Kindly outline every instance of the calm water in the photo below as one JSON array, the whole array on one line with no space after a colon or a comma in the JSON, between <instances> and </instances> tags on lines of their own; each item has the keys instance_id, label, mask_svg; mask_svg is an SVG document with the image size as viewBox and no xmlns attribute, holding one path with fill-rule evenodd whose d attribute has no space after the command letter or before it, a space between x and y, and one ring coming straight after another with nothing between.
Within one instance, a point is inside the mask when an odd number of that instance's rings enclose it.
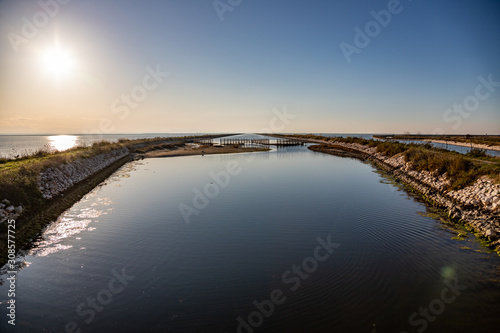
<instances>
[{"instance_id":1,"label":"calm water","mask_svg":"<svg viewBox=\"0 0 500 333\"><path fill-rule=\"evenodd\" d=\"M21 260L25 267L17 274L17 325L14 329L6 323L7 284L0 285L0 332L64 332L66 325L76 325L84 332L368 332L375 322L379 332L415 332L426 327L426 332L496 332L500 323L499 257L489 253L472 238L462 241L452 240L455 230L432 217L422 203L369 164L308 151L304 146L261 153L150 159L127 164L101 186L95 189L48 227L42 240ZM318 238L329 241L335 245L321 247ZM428 318L418 312L430 306ZM183 218L179 207L183 207L190 223ZM199 193L205 191L209 197L201 200ZM267 301L272 298L278 303L271 307ZM254 302L263 308L259 313Z\"/></svg>"}]
</instances>

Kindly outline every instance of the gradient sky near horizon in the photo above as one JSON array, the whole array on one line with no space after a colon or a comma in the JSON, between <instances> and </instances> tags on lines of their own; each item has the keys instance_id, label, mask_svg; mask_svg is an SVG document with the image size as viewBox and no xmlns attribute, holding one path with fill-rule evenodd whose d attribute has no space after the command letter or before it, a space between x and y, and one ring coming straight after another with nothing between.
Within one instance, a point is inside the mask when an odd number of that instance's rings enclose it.
<instances>
[{"instance_id":1,"label":"gradient sky near horizon","mask_svg":"<svg viewBox=\"0 0 500 333\"><path fill-rule=\"evenodd\" d=\"M423 133L500 134L500 84L480 88L480 76L500 83L500 1L448 0L401 0L398 14L391 14L391 21L378 31L373 30L370 43L352 55L349 64L340 47L343 42L355 46L355 27L365 30L367 24L373 28L371 11L380 12L397 0L344 0L330 1L308 0L243 0L220 17L211 0L82 0L51 0L0 0L0 134L42 134L209 132L259 132L271 126L276 110L293 115L286 123L274 122L276 131L302 133ZM157 67L170 74L144 97L139 94L148 69ZM120 101L123 95L130 95L133 90L140 99L133 108ZM465 101L472 104L461 112L452 109ZM41 4L46 3L52 16L43 11ZM239 1L220 0L225 5ZM474 97L478 88L482 99Z\"/></svg>"}]
</instances>

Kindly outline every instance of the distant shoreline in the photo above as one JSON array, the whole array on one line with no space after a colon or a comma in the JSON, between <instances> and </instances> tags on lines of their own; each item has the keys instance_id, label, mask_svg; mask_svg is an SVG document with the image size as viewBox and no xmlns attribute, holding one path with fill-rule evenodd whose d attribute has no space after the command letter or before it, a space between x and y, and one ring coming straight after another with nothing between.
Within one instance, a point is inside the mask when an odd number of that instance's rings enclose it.
<instances>
[{"instance_id":1,"label":"distant shoreline","mask_svg":"<svg viewBox=\"0 0 500 333\"><path fill-rule=\"evenodd\" d=\"M372 137L379 139L390 141L410 142L417 141L433 142L443 144L450 144L458 146L475 148L489 150L500 151L500 135L440 135L418 134L393 134L391 135L375 135Z\"/></svg>"},{"instance_id":2,"label":"distant shoreline","mask_svg":"<svg viewBox=\"0 0 500 333\"><path fill-rule=\"evenodd\" d=\"M469 147L472 145L473 148L483 149L490 150L500 151L500 146L490 146L483 144L459 142L455 141L449 141L430 139L424 139L421 141L426 141L431 142L445 144L450 144L458 146Z\"/></svg>"}]
</instances>

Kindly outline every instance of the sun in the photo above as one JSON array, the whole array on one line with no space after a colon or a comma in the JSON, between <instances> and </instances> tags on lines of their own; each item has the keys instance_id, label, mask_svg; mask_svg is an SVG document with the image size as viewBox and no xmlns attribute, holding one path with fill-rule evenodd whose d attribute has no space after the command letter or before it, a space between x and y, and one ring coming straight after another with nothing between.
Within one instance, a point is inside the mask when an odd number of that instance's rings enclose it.
<instances>
[{"instance_id":1,"label":"sun","mask_svg":"<svg viewBox=\"0 0 500 333\"><path fill-rule=\"evenodd\" d=\"M60 79L68 76L74 71L75 67L75 59L69 51L59 48L55 48L51 49L47 49L42 55L42 64L44 68L49 74L58 79Z\"/></svg>"}]
</instances>

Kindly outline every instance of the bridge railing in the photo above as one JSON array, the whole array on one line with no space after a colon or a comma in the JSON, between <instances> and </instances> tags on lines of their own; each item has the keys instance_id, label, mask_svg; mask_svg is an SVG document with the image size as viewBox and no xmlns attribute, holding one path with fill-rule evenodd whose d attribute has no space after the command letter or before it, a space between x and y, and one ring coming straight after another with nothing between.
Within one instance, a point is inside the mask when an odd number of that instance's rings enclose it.
<instances>
[{"instance_id":1,"label":"bridge railing","mask_svg":"<svg viewBox=\"0 0 500 333\"><path fill-rule=\"evenodd\" d=\"M269 145L280 146L291 146L304 145L305 143L304 141L292 139L278 139L274 140L268 139L257 139L235 138L220 138L220 145L264 145L271 146ZM213 145L214 143L213 139L200 139L195 141L200 144Z\"/></svg>"}]
</instances>

